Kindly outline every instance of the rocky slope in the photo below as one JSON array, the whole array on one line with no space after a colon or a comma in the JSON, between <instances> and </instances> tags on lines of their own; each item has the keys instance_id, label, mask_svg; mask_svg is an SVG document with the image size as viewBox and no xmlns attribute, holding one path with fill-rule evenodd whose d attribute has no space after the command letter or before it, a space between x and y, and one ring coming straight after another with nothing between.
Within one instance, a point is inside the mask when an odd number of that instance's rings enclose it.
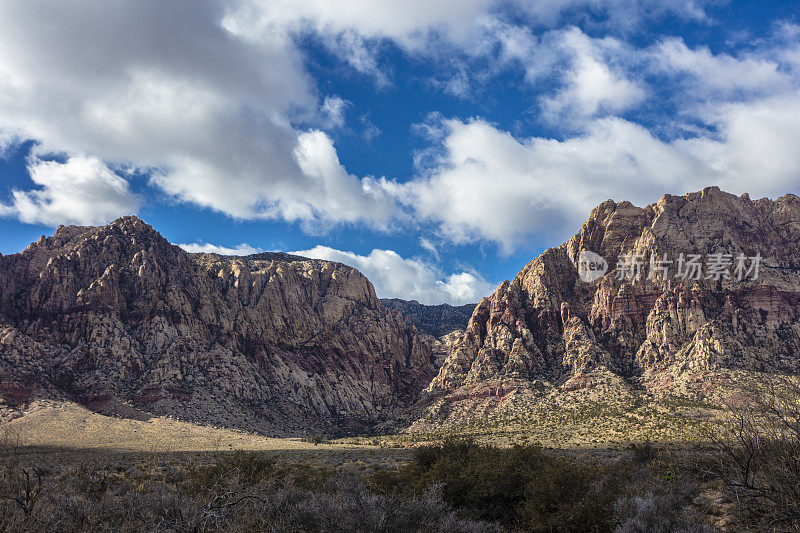
<instances>
[{"instance_id":1,"label":"rocky slope","mask_svg":"<svg viewBox=\"0 0 800 533\"><path fill-rule=\"evenodd\" d=\"M163 239L157 232L136 217L124 217L105 227L60 227L52 237L43 237L21 253L0 258L0 396L8 406L21 406L38 396L72 399L97 410L126 416L171 415L186 419L280 435L311 431L327 431L384 421L409 404L435 373L429 349L398 312L383 308L369 281L359 271L344 265L277 254L262 254L243 258L187 253Z\"/></svg>"},{"instance_id":2,"label":"rocky slope","mask_svg":"<svg viewBox=\"0 0 800 533\"><path fill-rule=\"evenodd\" d=\"M436 395L503 397L518 388L574 390L608 385L659 390L707 391L717 385L717 377L731 371L800 372L800 199L790 194L773 201L732 195L713 187L684 196L664 196L657 203L641 208L626 202L607 201L596 207L574 238L532 260L513 280L502 283L493 295L479 302L464 333L453 342L445 362L428 390ZM585 283L578 275L579 260L583 251L595 252L610 265L608 274ZM676 277L680 253L701 255L701 279ZM737 255L743 254L742 265L748 268L759 262L759 271L737 279ZM639 279L624 268L615 268L622 255L628 266L641 262ZM655 266L667 267L649 279L651 257ZM715 274L713 263L730 263ZM748 259L760 254L761 262Z\"/></svg>"},{"instance_id":3,"label":"rocky slope","mask_svg":"<svg viewBox=\"0 0 800 533\"><path fill-rule=\"evenodd\" d=\"M408 324L414 325L420 333L439 338L458 330L464 330L477 304L467 304L459 306L453 306L448 304L432 305L424 305L415 300L387 299L381 299L385 307L399 311L403 316Z\"/></svg>"},{"instance_id":4,"label":"rocky slope","mask_svg":"<svg viewBox=\"0 0 800 533\"><path fill-rule=\"evenodd\" d=\"M398 299L383 299L382 302L385 307L399 311L403 316L406 322L416 327L420 334L420 339L427 347L431 353L434 366L438 369L442 366L454 342L460 339L477 304L467 304L460 306L452 306L448 304L432 305L424 305L414 300L410 301Z\"/></svg>"}]
</instances>

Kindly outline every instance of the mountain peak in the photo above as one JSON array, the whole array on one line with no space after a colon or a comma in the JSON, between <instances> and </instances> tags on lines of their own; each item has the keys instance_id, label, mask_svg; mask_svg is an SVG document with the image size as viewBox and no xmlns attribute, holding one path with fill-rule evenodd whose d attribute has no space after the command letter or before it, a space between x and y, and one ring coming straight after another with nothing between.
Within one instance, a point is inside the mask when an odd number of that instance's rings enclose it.
<instances>
[{"instance_id":1,"label":"mountain peak","mask_svg":"<svg viewBox=\"0 0 800 533\"><path fill-rule=\"evenodd\" d=\"M628 201L600 203L570 242L547 250L528 264L511 283L503 283L492 296L478 305L461 340L453 343L447 361L430 387L443 391L487 381L525 378L563 385L588 374L615 375L617 380L652 387L666 379L686 384L699 372L724 373L730 369L800 371L800 358L777 355L800 353L800 207L797 196L787 195L775 200L750 201L749 196L735 196L714 186L682 196L664 195L657 203L638 208ZM607 271L588 283L578 276L578 259L584 250L596 253L607 263ZM620 275L620 261L637 257L639 274ZM697 257L698 271L689 278L679 258ZM743 277L744 269L758 262L758 269ZM649 270L654 263L662 268L651 277ZM740 259L743 267L738 276L734 269ZM710 270L715 259L719 275ZM776 354L766 361L763 354Z\"/></svg>"}]
</instances>

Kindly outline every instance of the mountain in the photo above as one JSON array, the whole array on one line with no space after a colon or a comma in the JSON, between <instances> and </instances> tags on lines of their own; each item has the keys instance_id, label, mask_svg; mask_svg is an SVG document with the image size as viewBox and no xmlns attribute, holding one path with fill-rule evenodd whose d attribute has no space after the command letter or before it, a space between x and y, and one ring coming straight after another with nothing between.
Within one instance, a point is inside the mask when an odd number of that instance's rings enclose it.
<instances>
[{"instance_id":1,"label":"mountain","mask_svg":"<svg viewBox=\"0 0 800 533\"><path fill-rule=\"evenodd\" d=\"M190 254L173 245L137 217L123 217L104 227L61 227L50 237L43 237L19 254L0 256L0 393L7 413L22 408L34 398L49 397L74 400L97 411L126 416L172 415L182 419L279 435L356 428L386 420L411 403L435 374L430 351L398 312L383 307L371 284L359 271L341 264L280 254L229 257L211 254Z\"/></svg>"},{"instance_id":2,"label":"mountain","mask_svg":"<svg viewBox=\"0 0 800 533\"><path fill-rule=\"evenodd\" d=\"M414 325L420 332L438 338L457 330L464 330L477 304L467 304L459 306L453 306L448 304L432 305L424 305L415 300L387 299L381 299L385 307L399 311L403 316L408 324Z\"/></svg>"},{"instance_id":3,"label":"mountain","mask_svg":"<svg viewBox=\"0 0 800 533\"><path fill-rule=\"evenodd\" d=\"M709 188L683 196L666 196L646 208L609 200L597 206L572 240L541 254L474 307L465 329L460 329L467 307L429 306L397 300L381 303L369 281L355 269L336 263L272 253L241 257L185 253L136 217L124 217L104 227L63 227L17 254L0 258L0 419L12 416L38 397L73 400L99 413L144 419L155 414L276 435L397 427L408 423L427 430L453 417L480 416L502 404L515 411L522 395L596 393L608 398L621 391L712 395L747 373L797 373L800 369L800 200L795 196L755 200Z\"/></svg>"},{"instance_id":4,"label":"mountain","mask_svg":"<svg viewBox=\"0 0 800 533\"><path fill-rule=\"evenodd\" d=\"M774 201L727 194L714 187L683 196L664 195L657 203L643 207L609 200L597 206L575 236L558 247L548 249L476 306L465 331L452 344L442 367L427 392L452 399L501 397L518 388L566 391L607 387L636 388L651 391L679 391L708 394L740 372L800 372L800 198L788 194ZM608 264L608 272L583 270L585 276L579 276L580 262L589 258L598 270ZM700 280L695 272L688 264L700 264ZM652 258L655 275L648 280Z\"/></svg>"}]
</instances>

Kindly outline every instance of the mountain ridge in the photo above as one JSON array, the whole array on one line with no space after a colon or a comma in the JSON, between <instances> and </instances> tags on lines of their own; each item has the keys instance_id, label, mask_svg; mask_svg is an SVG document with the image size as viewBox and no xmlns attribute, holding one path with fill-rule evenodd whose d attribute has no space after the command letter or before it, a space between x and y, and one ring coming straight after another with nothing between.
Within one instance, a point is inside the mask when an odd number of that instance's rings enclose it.
<instances>
[{"instance_id":1,"label":"mountain ridge","mask_svg":"<svg viewBox=\"0 0 800 533\"><path fill-rule=\"evenodd\" d=\"M414 300L404 300L396 298L385 298L381 300L384 306L399 311L406 319L407 323L415 326L420 332L438 338L457 330L465 329L468 321L477 303L454 306L446 303L434 305L426 305Z\"/></svg>"},{"instance_id":2,"label":"mountain ridge","mask_svg":"<svg viewBox=\"0 0 800 533\"><path fill-rule=\"evenodd\" d=\"M463 335L454 342L437 377L431 383L429 391L453 391L465 386L507 379L540 380L559 386L591 387L609 376L640 382L646 387L671 386L672 381L685 381L688 374L728 369L794 371L800 370L800 264L800 199L790 194L775 200L752 200L746 195L737 197L712 187L682 196L665 195L657 202L640 209L629 202L606 201L594 209L577 234L563 245L548 249L526 265L513 280L503 282L495 292L478 304ZM612 270L590 284L578 279L578 255L587 250L598 254L611 266L622 255L641 255L645 266L651 256L725 253L764 257L758 280L705 279L682 282L671 279L616 280ZM765 350L775 355L771 361L762 361L758 353Z\"/></svg>"},{"instance_id":3,"label":"mountain ridge","mask_svg":"<svg viewBox=\"0 0 800 533\"><path fill-rule=\"evenodd\" d=\"M0 393L6 413L18 411L34 398L69 399L99 412L132 417L163 415L275 435L426 428L516 407L516 390L533 397L595 390L601 397L633 390L711 396L722 390L736 372L798 373L800 364L800 200L792 194L773 200L735 196L713 187L681 196L668 195L645 207L609 200L597 205L573 238L540 254L476 305L463 323L470 306L428 306L400 300L379 300L371 283L356 269L342 264L271 252L240 257L182 251L137 217L124 217L101 227L62 226L19 253L0 257ZM729 258L729 275L682 279L667 275L679 257L695 255L704 259L723 255ZM589 251L610 268L600 276L584 280L578 272L582 256ZM758 276L740 280L730 275L737 257L760 260ZM642 273L620 277L626 262L638 258ZM648 276L644 270L668 259L662 275Z\"/></svg>"},{"instance_id":4,"label":"mountain ridge","mask_svg":"<svg viewBox=\"0 0 800 533\"><path fill-rule=\"evenodd\" d=\"M133 410L279 435L348 430L384 420L412 401L434 374L429 350L397 312L384 309L370 282L354 268L331 262L260 255L253 258L188 253L170 243L137 217L123 217L104 227L61 226L49 237L43 237L18 254L0 257L0 275L4 281L0 291L0 395L12 409L40 395L73 399L100 411Z\"/></svg>"}]
</instances>

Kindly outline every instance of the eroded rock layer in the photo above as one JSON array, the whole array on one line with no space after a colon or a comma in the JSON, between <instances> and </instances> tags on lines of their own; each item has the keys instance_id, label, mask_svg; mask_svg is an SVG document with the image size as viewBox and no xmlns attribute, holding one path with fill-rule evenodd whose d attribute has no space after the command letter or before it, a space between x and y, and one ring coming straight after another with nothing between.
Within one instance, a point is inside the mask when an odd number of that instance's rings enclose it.
<instances>
[{"instance_id":1,"label":"eroded rock layer","mask_svg":"<svg viewBox=\"0 0 800 533\"><path fill-rule=\"evenodd\" d=\"M534 381L573 390L612 380L656 389L702 385L698 377L729 369L775 372L800 372L800 199L790 194L774 200L739 197L711 188L684 196L663 196L659 202L642 208L609 200L596 207L575 237L531 261L515 278L500 285L494 294L478 303L465 332L452 343L443 366L428 389L433 393L502 380ZM582 251L596 252L611 266L607 274L590 283L578 277L578 260ZM679 254L703 256L701 279L676 278ZM738 254L747 258L760 256L758 277L752 271L740 281L735 271ZM621 256L641 260L641 276L628 279L616 267ZM730 254L732 263L724 269L731 279L713 274L714 254ZM665 277L660 270L649 280L651 256L655 266L670 268ZM748 269L754 261L743 262Z\"/></svg>"},{"instance_id":2,"label":"eroded rock layer","mask_svg":"<svg viewBox=\"0 0 800 533\"><path fill-rule=\"evenodd\" d=\"M240 258L188 253L171 244L138 218L124 217L105 227L60 227L52 237L43 237L21 253L0 258L0 399L16 407L36 396L62 396L100 410L129 414L167 414L204 423L237 427L280 435L358 427L387 419L411 402L434 374L430 351L398 313L382 307L370 282L358 271L344 265L277 254L264 254Z\"/></svg>"}]
</instances>

